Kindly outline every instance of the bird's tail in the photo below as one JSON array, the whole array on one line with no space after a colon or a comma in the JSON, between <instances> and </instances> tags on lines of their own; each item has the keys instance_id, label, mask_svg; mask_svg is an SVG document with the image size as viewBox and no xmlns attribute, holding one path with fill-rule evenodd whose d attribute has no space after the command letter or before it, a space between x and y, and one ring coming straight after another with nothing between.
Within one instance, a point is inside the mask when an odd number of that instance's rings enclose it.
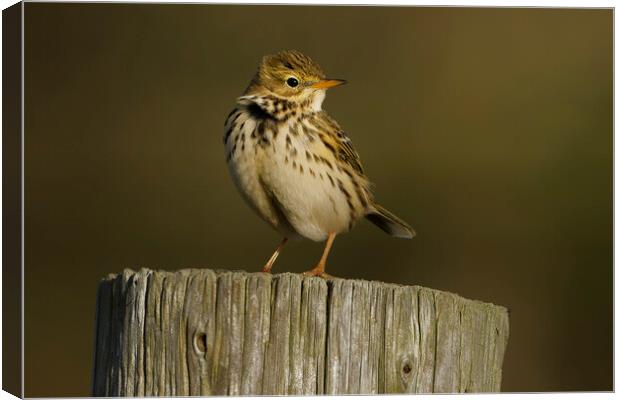
<instances>
[{"instance_id":1,"label":"bird's tail","mask_svg":"<svg viewBox=\"0 0 620 400\"><path fill-rule=\"evenodd\" d=\"M374 209L367 214L366 218L385 232L394 237L409 239L413 238L416 234L414 230L404 221L396 216L386 209L378 204L374 204Z\"/></svg>"}]
</instances>

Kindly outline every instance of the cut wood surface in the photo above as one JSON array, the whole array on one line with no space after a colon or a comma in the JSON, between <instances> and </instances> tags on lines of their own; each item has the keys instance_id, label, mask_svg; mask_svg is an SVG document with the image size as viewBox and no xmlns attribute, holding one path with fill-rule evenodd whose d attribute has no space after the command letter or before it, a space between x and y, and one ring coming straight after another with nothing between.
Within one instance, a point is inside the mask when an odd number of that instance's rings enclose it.
<instances>
[{"instance_id":1,"label":"cut wood surface","mask_svg":"<svg viewBox=\"0 0 620 400\"><path fill-rule=\"evenodd\" d=\"M100 283L97 303L93 389L93 396L137 396L359 394L438 392L496 392L500 390L503 357L508 338L508 313L505 307L466 299L454 294L415 286L405 286L380 282L334 278L327 280L290 273L271 274L202 269L189 269L172 272L143 270L111 275Z\"/></svg>"}]
</instances>

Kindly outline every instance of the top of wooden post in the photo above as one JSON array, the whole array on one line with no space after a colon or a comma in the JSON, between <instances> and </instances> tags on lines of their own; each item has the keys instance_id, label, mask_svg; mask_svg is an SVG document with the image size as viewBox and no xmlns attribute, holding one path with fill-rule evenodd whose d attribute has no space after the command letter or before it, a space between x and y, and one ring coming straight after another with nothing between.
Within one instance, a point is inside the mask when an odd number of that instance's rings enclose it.
<instances>
[{"instance_id":1,"label":"top of wooden post","mask_svg":"<svg viewBox=\"0 0 620 400\"><path fill-rule=\"evenodd\" d=\"M356 279L320 278L291 273L272 274L222 270L188 269L172 272L143 269L110 275L101 282L98 295L96 351L93 388L93 395L116 396L286 394L335 394L499 391L503 357L508 338L508 310L504 307L428 288Z\"/></svg>"},{"instance_id":2,"label":"top of wooden post","mask_svg":"<svg viewBox=\"0 0 620 400\"><path fill-rule=\"evenodd\" d=\"M208 271L214 273L218 276L230 274L248 277L261 277L264 279L277 280L283 278L299 280L301 282L308 281L312 281L316 284L322 284L327 285L346 282L353 284L360 285L380 286L386 288L410 288L421 289L437 295L446 295L453 296L461 301L470 302L474 304L478 304L484 307L489 307L500 313L504 313L508 316L510 312L508 308L504 306L481 300L473 299L469 299L458 294L454 293L412 284L403 284L386 282L375 280L369 280L358 278L346 278L331 276L324 278L312 276L308 276L300 273L288 272L274 273L250 272L239 269L224 269L218 268L214 269L208 268L194 267L196 268L186 268L173 271L159 269L141 268L137 270L126 268L120 273L109 273L106 277L102 279L102 283L115 280L121 277L127 280L138 274L147 276L154 273L166 277L179 276L184 277L188 277L193 274Z\"/></svg>"}]
</instances>

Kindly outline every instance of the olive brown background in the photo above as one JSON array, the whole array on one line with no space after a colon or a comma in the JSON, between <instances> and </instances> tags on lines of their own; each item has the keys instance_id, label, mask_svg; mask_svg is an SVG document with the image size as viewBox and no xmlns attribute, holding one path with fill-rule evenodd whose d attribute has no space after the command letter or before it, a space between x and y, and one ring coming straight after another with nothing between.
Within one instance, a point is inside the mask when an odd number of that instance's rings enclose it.
<instances>
[{"instance_id":1,"label":"olive brown background","mask_svg":"<svg viewBox=\"0 0 620 400\"><path fill-rule=\"evenodd\" d=\"M262 55L294 47L317 60L331 77L349 79L349 85L329 91L325 106L351 137L375 186L378 200L413 225L419 235L412 241L392 239L365 221L336 241L327 269L337 276L423 285L510 307L511 333L504 364L503 391L612 390L612 95L612 10L424 8L25 3L25 396L89 396L97 281L111 272L143 267L170 269L201 267L258 270L281 239L245 205L229 178L222 149L223 121L250 80ZM304 240L287 247L274 271L304 271L318 259L323 245Z\"/></svg>"}]
</instances>

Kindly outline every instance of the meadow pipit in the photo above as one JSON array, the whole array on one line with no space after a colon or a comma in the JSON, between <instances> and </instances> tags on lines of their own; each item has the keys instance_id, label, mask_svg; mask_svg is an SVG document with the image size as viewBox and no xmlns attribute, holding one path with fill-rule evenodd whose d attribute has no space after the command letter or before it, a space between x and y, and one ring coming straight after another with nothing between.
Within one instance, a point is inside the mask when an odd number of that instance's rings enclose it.
<instances>
[{"instance_id":1,"label":"meadow pipit","mask_svg":"<svg viewBox=\"0 0 620 400\"><path fill-rule=\"evenodd\" d=\"M376 203L371 192L370 183L363 171L359 157L345 133L336 122L321 108L327 89L344 84L344 80L326 78L321 68L313 60L297 51L284 51L277 54L265 56L259 66L258 71L226 120L224 141L228 166L236 186L250 206L266 221L285 237L263 268L263 272L269 272L287 239L303 237L316 241L327 241L319 263L305 274L325 276L326 259L336 235L351 230L357 220L364 217L392 236L410 239L416 234L409 225Z\"/></svg>"}]
</instances>

